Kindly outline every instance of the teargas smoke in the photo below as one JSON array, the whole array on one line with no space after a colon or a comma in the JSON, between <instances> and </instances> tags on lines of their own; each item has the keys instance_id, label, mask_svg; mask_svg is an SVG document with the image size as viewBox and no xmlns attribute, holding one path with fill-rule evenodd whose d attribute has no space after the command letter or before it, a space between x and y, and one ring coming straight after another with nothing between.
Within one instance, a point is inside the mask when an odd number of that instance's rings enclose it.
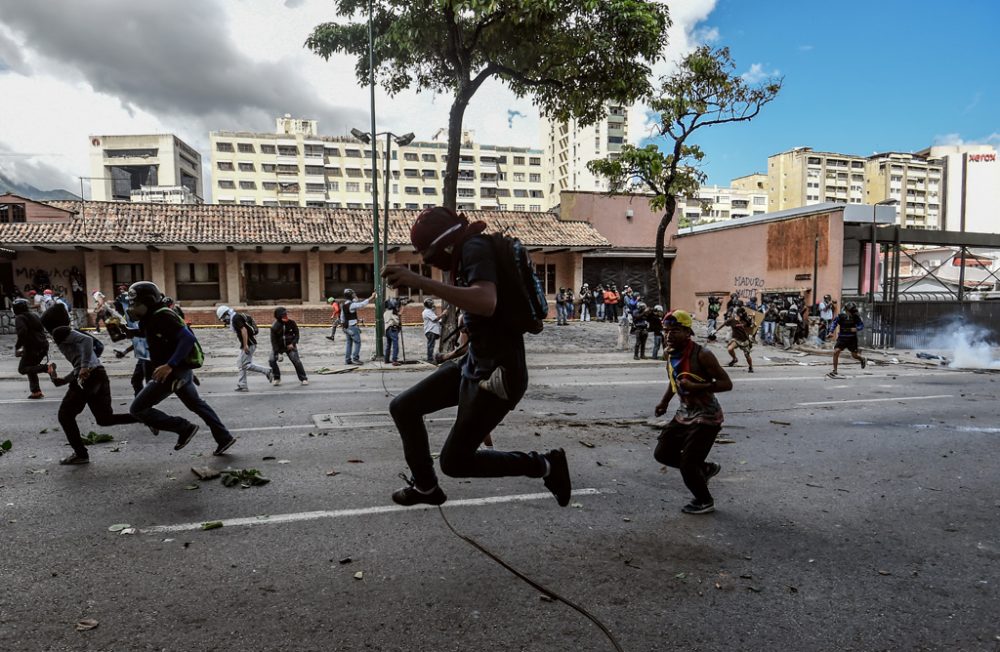
<instances>
[{"instance_id":1,"label":"teargas smoke","mask_svg":"<svg viewBox=\"0 0 1000 652\"><path fill-rule=\"evenodd\" d=\"M983 328L967 324L963 324L954 331L949 338L952 352L950 359L949 368L977 369L1000 369L1000 349L995 342L991 341L991 334Z\"/></svg>"}]
</instances>

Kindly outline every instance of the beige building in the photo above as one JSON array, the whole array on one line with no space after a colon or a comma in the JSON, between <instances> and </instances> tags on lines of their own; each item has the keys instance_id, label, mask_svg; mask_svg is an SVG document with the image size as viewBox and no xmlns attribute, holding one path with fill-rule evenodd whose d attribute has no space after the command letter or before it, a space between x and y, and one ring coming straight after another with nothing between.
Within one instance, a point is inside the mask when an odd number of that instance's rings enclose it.
<instances>
[{"instance_id":1,"label":"beige building","mask_svg":"<svg viewBox=\"0 0 1000 652\"><path fill-rule=\"evenodd\" d=\"M816 152L806 146L769 156L767 175L768 212L772 212L829 202L851 204L862 204L865 200L866 158L857 156L825 152Z\"/></svg>"},{"instance_id":2,"label":"beige building","mask_svg":"<svg viewBox=\"0 0 1000 652\"><path fill-rule=\"evenodd\" d=\"M557 122L541 117L541 135L543 143L545 168L545 194L548 198L547 208L559 205L561 191L598 191L607 190L607 183L590 172L586 165L592 160L614 157L629 140L628 107L613 105L608 107L607 117L593 125L582 127L574 120L567 122Z\"/></svg>"},{"instance_id":3,"label":"beige building","mask_svg":"<svg viewBox=\"0 0 1000 652\"><path fill-rule=\"evenodd\" d=\"M898 223L902 226L917 228L942 229L942 207L943 189L942 184L943 166L942 161L913 154L891 152L873 155L866 160L866 180L865 203L872 204L894 199L897 203Z\"/></svg>"},{"instance_id":4,"label":"beige building","mask_svg":"<svg viewBox=\"0 0 1000 652\"><path fill-rule=\"evenodd\" d=\"M286 117L276 119L276 133L230 132L210 132L211 182L214 203L229 204L370 209L372 200L371 147L350 136L320 136L316 121ZM523 148L487 145L475 142L473 132L465 132L460 157L458 187L458 209L463 210L502 210L540 212L546 208L543 180L542 151ZM412 210L440 204L447 156L446 136L442 129L434 139L390 148L390 208ZM385 140L379 138L375 144L380 208L384 201Z\"/></svg>"},{"instance_id":5,"label":"beige building","mask_svg":"<svg viewBox=\"0 0 1000 652\"><path fill-rule=\"evenodd\" d=\"M712 222L730 219L737 219L764 214L767 210L768 197L767 186L767 176L761 173L755 173L732 180L731 185L727 187L714 185L701 187L697 197L681 200L681 210L686 222L691 224Z\"/></svg>"},{"instance_id":6,"label":"beige building","mask_svg":"<svg viewBox=\"0 0 1000 652\"><path fill-rule=\"evenodd\" d=\"M98 201L147 201L150 195L186 203L200 203L204 197L201 154L172 134L154 134L150 135L90 135L90 175L91 199ZM170 190L178 187L186 188L188 192Z\"/></svg>"}]
</instances>

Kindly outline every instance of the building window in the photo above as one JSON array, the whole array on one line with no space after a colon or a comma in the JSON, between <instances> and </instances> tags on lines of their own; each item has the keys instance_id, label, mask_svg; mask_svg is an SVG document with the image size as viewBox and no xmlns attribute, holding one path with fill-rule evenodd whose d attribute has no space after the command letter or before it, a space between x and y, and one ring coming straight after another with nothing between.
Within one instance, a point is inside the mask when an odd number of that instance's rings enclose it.
<instances>
[{"instance_id":1,"label":"building window","mask_svg":"<svg viewBox=\"0 0 1000 652\"><path fill-rule=\"evenodd\" d=\"M232 162L220 161L217 164L217 169L221 171L234 171L234 167Z\"/></svg>"},{"instance_id":2,"label":"building window","mask_svg":"<svg viewBox=\"0 0 1000 652\"><path fill-rule=\"evenodd\" d=\"M261 168L262 172L267 173L275 173L277 168L275 164L269 163L262 163Z\"/></svg>"},{"instance_id":3,"label":"building window","mask_svg":"<svg viewBox=\"0 0 1000 652\"><path fill-rule=\"evenodd\" d=\"M419 208L419 205L416 203L406 203L405 205L405 209L410 210L415 210Z\"/></svg>"},{"instance_id":4,"label":"building window","mask_svg":"<svg viewBox=\"0 0 1000 652\"><path fill-rule=\"evenodd\" d=\"M520 172L517 172L513 173L513 181L518 183L526 181L525 180L525 174Z\"/></svg>"},{"instance_id":5,"label":"building window","mask_svg":"<svg viewBox=\"0 0 1000 652\"><path fill-rule=\"evenodd\" d=\"M283 156L298 156L298 150L297 146L287 145L278 145L278 155Z\"/></svg>"},{"instance_id":6,"label":"building window","mask_svg":"<svg viewBox=\"0 0 1000 652\"><path fill-rule=\"evenodd\" d=\"M527 190L523 189L514 189L514 195L512 196L519 198L524 198L528 197L528 193Z\"/></svg>"},{"instance_id":7,"label":"building window","mask_svg":"<svg viewBox=\"0 0 1000 652\"><path fill-rule=\"evenodd\" d=\"M26 212L24 204L16 203L5 203L0 205L0 223L22 223L26 222Z\"/></svg>"},{"instance_id":8,"label":"building window","mask_svg":"<svg viewBox=\"0 0 1000 652\"><path fill-rule=\"evenodd\" d=\"M766 197L761 196L757 196L753 198L753 204L756 205L766 205L767 199Z\"/></svg>"},{"instance_id":9,"label":"building window","mask_svg":"<svg viewBox=\"0 0 1000 652\"><path fill-rule=\"evenodd\" d=\"M229 142L220 141L216 143L216 150L220 152L234 152L233 144Z\"/></svg>"},{"instance_id":10,"label":"building window","mask_svg":"<svg viewBox=\"0 0 1000 652\"><path fill-rule=\"evenodd\" d=\"M536 275L542 284L546 294L553 294L557 291L556 280L556 266L553 264L536 264Z\"/></svg>"},{"instance_id":11,"label":"building window","mask_svg":"<svg viewBox=\"0 0 1000 652\"><path fill-rule=\"evenodd\" d=\"M254 172L255 168L253 163L244 162L240 162L238 165L240 172Z\"/></svg>"},{"instance_id":12,"label":"building window","mask_svg":"<svg viewBox=\"0 0 1000 652\"><path fill-rule=\"evenodd\" d=\"M371 193L373 189L373 187L372 183L365 183L364 186L364 192L367 193Z\"/></svg>"},{"instance_id":13,"label":"building window","mask_svg":"<svg viewBox=\"0 0 1000 652\"><path fill-rule=\"evenodd\" d=\"M367 297L372 293L374 286L373 266L369 264L359 263L326 263L324 267L324 291L327 297L342 297L344 290L350 288L360 297Z\"/></svg>"},{"instance_id":14,"label":"building window","mask_svg":"<svg viewBox=\"0 0 1000 652\"><path fill-rule=\"evenodd\" d=\"M531 173L529 176L529 181L532 183L541 183L541 174L539 173Z\"/></svg>"},{"instance_id":15,"label":"building window","mask_svg":"<svg viewBox=\"0 0 1000 652\"><path fill-rule=\"evenodd\" d=\"M425 195L433 195L437 194L437 190L433 187L424 187L421 192Z\"/></svg>"},{"instance_id":16,"label":"building window","mask_svg":"<svg viewBox=\"0 0 1000 652\"><path fill-rule=\"evenodd\" d=\"M300 265L295 263L247 263L243 266L246 283L246 295L248 303L268 303L281 300L293 300L298 301L302 300L301 285L301 274Z\"/></svg>"},{"instance_id":17,"label":"building window","mask_svg":"<svg viewBox=\"0 0 1000 652\"><path fill-rule=\"evenodd\" d=\"M418 161L418 156L416 153L408 152L404 154L404 160L407 161Z\"/></svg>"},{"instance_id":18,"label":"building window","mask_svg":"<svg viewBox=\"0 0 1000 652\"><path fill-rule=\"evenodd\" d=\"M525 157L523 156L514 156L513 159L513 165L519 165L523 166L525 163Z\"/></svg>"},{"instance_id":19,"label":"building window","mask_svg":"<svg viewBox=\"0 0 1000 652\"><path fill-rule=\"evenodd\" d=\"M361 178L363 175L361 168L347 168L346 171L348 177L353 178Z\"/></svg>"},{"instance_id":20,"label":"building window","mask_svg":"<svg viewBox=\"0 0 1000 652\"><path fill-rule=\"evenodd\" d=\"M321 193L325 192L326 185L322 183L306 183L306 192L315 193Z\"/></svg>"},{"instance_id":21,"label":"building window","mask_svg":"<svg viewBox=\"0 0 1000 652\"><path fill-rule=\"evenodd\" d=\"M221 299L219 279L219 265L215 263L175 263L175 271L177 299L181 301L217 301Z\"/></svg>"},{"instance_id":22,"label":"building window","mask_svg":"<svg viewBox=\"0 0 1000 652\"><path fill-rule=\"evenodd\" d=\"M360 192L360 182L348 182L344 185L347 192Z\"/></svg>"},{"instance_id":23,"label":"building window","mask_svg":"<svg viewBox=\"0 0 1000 652\"><path fill-rule=\"evenodd\" d=\"M276 190L278 185L277 182L271 181L264 181L262 184L263 189L266 190L272 191Z\"/></svg>"},{"instance_id":24,"label":"building window","mask_svg":"<svg viewBox=\"0 0 1000 652\"><path fill-rule=\"evenodd\" d=\"M256 190L256 183L253 181L240 181L239 184L240 189L245 190Z\"/></svg>"},{"instance_id":25,"label":"building window","mask_svg":"<svg viewBox=\"0 0 1000 652\"><path fill-rule=\"evenodd\" d=\"M525 205L523 204L514 204L513 206L513 210L516 211L522 211L522 213L525 209Z\"/></svg>"},{"instance_id":26,"label":"building window","mask_svg":"<svg viewBox=\"0 0 1000 652\"><path fill-rule=\"evenodd\" d=\"M350 158L361 158L361 151L357 149L346 149L344 156Z\"/></svg>"},{"instance_id":27,"label":"building window","mask_svg":"<svg viewBox=\"0 0 1000 652\"><path fill-rule=\"evenodd\" d=\"M339 191L339 182L337 181L330 181L332 182L327 182L327 188L329 191L333 191L335 192Z\"/></svg>"},{"instance_id":28,"label":"building window","mask_svg":"<svg viewBox=\"0 0 1000 652\"><path fill-rule=\"evenodd\" d=\"M238 143L238 151L241 153L255 153L255 149L253 143Z\"/></svg>"},{"instance_id":29,"label":"building window","mask_svg":"<svg viewBox=\"0 0 1000 652\"><path fill-rule=\"evenodd\" d=\"M529 162L530 166L541 166L541 158L539 157L530 157Z\"/></svg>"},{"instance_id":30,"label":"building window","mask_svg":"<svg viewBox=\"0 0 1000 652\"><path fill-rule=\"evenodd\" d=\"M421 160L425 162L436 162L436 158L434 154L425 154L427 153L421 155Z\"/></svg>"},{"instance_id":31,"label":"building window","mask_svg":"<svg viewBox=\"0 0 1000 652\"><path fill-rule=\"evenodd\" d=\"M235 184L233 180L218 180L218 187L224 189L235 189Z\"/></svg>"},{"instance_id":32,"label":"building window","mask_svg":"<svg viewBox=\"0 0 1000 652\"><path fill-rule=\"evenodd\" d=\"M123 285L129 286L133 283L143 280L147 280L144 274L144 266L141 264L115 264L110 266L112 273L112 285L116 287Z\"/></svg>"},{"instance_id":33,"label":"building window","mask_svg":"<svg viewBox=\"0 0 1000 652\"><path fill-rule=\"evenodd\" d=\"M321 166L305 166L305 174L310 175L324 175L324 168Z\"/></svg>"},{"instance_id":34,"label":"building window","mask_svg":"<svg viewBox=\"0 0 1000 652\"><path fill-rule=\"evenodd\" d=\"M533 212L541 212L541 205L530 205L529 211Z\"/></svg>"},{"instance_id":35,"label":"building window","mask_svg":"<svg viewBox=\"0 0 1000 652\"><path fill-rule=\"evenodd\" d=\"M271 144L262 144L260 147L260 152L263 154L272 154L272 155L276 153L276 149L275 145Z\"/></svg>"}]
</instances>

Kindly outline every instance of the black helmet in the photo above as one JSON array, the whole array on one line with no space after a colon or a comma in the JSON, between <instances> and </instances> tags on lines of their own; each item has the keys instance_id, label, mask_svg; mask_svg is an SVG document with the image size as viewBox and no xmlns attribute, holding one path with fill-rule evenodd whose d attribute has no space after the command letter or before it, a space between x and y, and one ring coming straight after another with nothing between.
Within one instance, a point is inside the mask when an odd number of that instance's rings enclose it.
<instances>
[{"instance_id":1,"label":"black helmet","mask_svg":"<svg viewBox=\"0 0 1000 652\"><path fill-rule=\"evenodd\" d=\"M434 300L430 298L428 298L424 300L423 304L425 308L428 308L433 309L434 307Z\"/></svg>"},{"instance_id":2,"label":"black helmet","mask_svg":"<svg viewBox=\"0 0 1000 652\"><path fill-rule=\"evenodd\" d=\"M845 311L853 313L853 312L857 312L858 308L856 303L854 302L848 302L844 307Z\"/></svg>"},{"instance_id":3,"label":"black helmet","mask_svg":"<svg viewBox=\"0 0 1000 652\"><path fill-rule=\"evenodd\" d=\"M356 292L352 289L349 288L345 289L343 294L345 299L354 299L356 296Z\"/></svg>"},{"instance_id":4,"label":"black helmet","mask_svg":"<svg viewBox=\"0 0 1000 652\"><path fill-rule=\"evenodd\" d=\"M280 306L274 309L274 315L275 319L281 319L288 314L285 307Z\"/></svg>"},{"instance_id":5,"label":"black helmet","mask_svg":"<svg viewBox=\"0 0 1000 652\"><path fill-rule=\"evenodd\" d=\"M127 311L128 317L134 320L138 320L151 313L163 305L164 295L156 284L148 281L141 281L132 284L129 288L127 294L130 306Z\"/></svg>"},{"instance_id":6,"label":"black helmet","mask_svg":"<svg viewBox=\"0 0 1000 652\"><path fill-rule=\"evenodd\" d=\"M398 309L398 303L397 299L390 298L385 301L385 309L387 310L394 311Z\"/></svg>"},{"instance_id":7,"label":"black helmet","mask_svg":"<svg viewBox=\"0 0 1000 652\"><path fill-rule=\"evenodd\" d=\"M168 296L164 296L162 300L162 305L167 307L171 307L175 302L173 298Z\"/></svg>"},{"instance_id":8,"label":"black helmet","mask_svg":"<svg viewBox=\"0 0 1000 652\"><path fill-rule=\"evenodd\" d=\"M55 303L44 312L41 316L41 321L45 330L51 334L57 328L62 326L69 327L71 324L70 316L65 306L61 303Z\"/></svg>"},{"instance_id":9,"label":"black helmet","mask_svg":"<svg viewBox=\"0 0 1000 652\"><path fill-rule=\"evenodd\" d=\"M13 301L12 306L12 310L15 315L19 315L28 313L30 309L30 303L26 299L22 298L18 298Z\"/></svg>"}]
</instances>

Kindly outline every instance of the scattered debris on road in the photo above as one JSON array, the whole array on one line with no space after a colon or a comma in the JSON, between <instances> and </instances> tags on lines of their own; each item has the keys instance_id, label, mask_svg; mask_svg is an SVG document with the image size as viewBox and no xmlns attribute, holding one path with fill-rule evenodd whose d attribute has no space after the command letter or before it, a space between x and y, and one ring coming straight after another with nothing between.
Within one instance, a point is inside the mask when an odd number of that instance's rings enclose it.
<instances>
[{"instance_id":1,"label":"scattered debris on road","mask_svg":"<svg viewBox=\"0 0 1000 652\"><path fill-rule=\"evenodd\" d=\"M94 619L84 619L77 622L75 626L76 631L82 632L91 630L99 626L99 622Z\"/></svg>"}]
</instances>

